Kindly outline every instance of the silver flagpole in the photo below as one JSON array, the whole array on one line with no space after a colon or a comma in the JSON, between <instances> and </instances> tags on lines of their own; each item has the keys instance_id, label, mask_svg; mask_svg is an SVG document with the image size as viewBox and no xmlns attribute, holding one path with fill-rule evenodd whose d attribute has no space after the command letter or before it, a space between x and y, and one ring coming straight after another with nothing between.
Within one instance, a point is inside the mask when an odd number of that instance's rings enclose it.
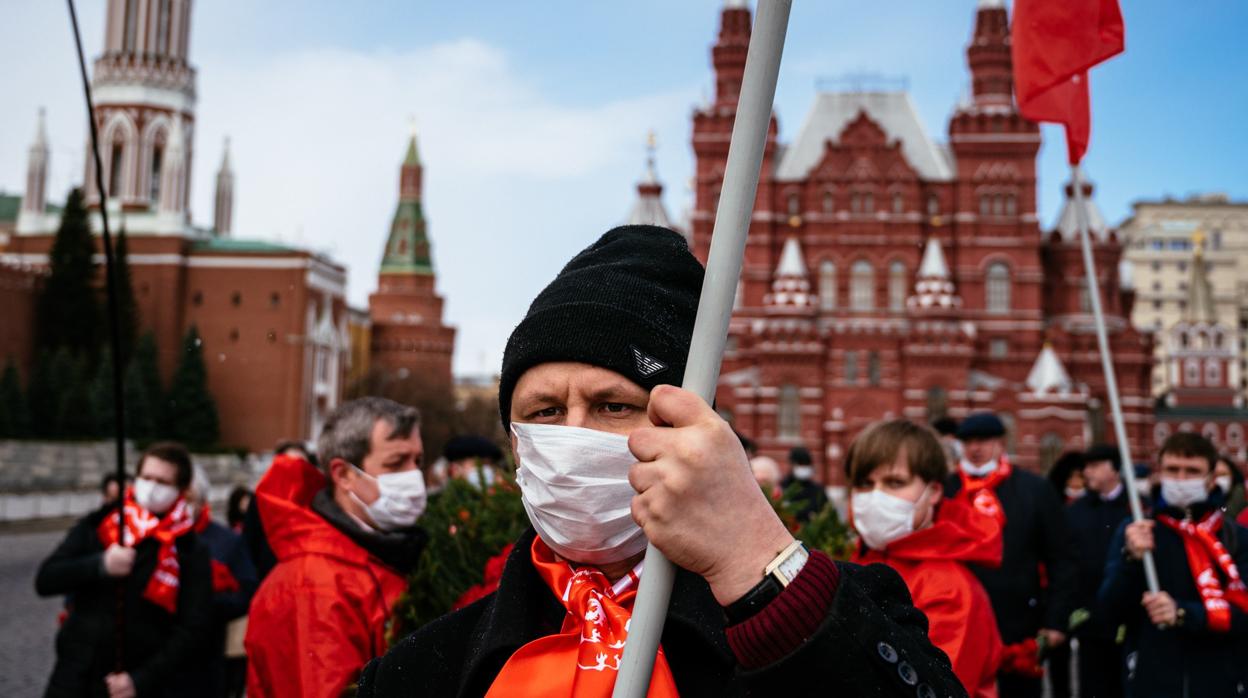
<instances>
[{"instance_id":1,"label":"silver flagpole","mask_svg":"<svg viewBox=\"0 0 1248 698\"><path fill-rule=\"evenodd\" d=\"M707 266L682 387L700 395L709 404L713 401L755 198L792 0L760 0L753 26L719 202L714 225ZM675 572L675 566L652 543L647 550L624 653L612 698L643 698L647 693L666 616Z\"/></svg>"},{"instance_id":2,"label":"silver flagpole","mask_svg":"<svg viewBox=\"0 0 1248 698\"><path fill-rule=\"evenodd\" d=\"M1082 188L1083 180L1081 167L1077 164L1072 166L1072 184L1074 192L1076 217L1079 229L1089 297L1092 309L1115 434L1119 450L1123 479L1128 495L1133 521L1140 521L1144 519L1130 453L1102 307L1090 238L1088 217ZM1146 552L1142 561L1149 590L1155 593L1160 590L1154 560L1151 552Z\"/></svg>"}]
</instances>

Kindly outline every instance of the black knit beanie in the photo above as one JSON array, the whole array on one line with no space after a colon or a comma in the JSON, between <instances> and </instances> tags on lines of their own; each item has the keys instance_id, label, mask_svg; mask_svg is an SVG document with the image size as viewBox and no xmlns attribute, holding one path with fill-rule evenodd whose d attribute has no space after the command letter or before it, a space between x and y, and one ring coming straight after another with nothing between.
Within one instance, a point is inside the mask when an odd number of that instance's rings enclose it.
<instances>
[{"instance_id":1,"label":"black knit beanie","mask_svg":"<svg viewBox=\"0 0 1248 698\"><path fill-rule=\"evenodd\" d=\"M614 228L573 258L532 303L523 321L513 330L504 352L499 385L499 407L504 429L509 428L512 393L523 372L546 362L579 362L609 369L648 389L660 384L681 384L705 271L680 234L662 227L635 225Z\"/></svg>"}]
</instances>

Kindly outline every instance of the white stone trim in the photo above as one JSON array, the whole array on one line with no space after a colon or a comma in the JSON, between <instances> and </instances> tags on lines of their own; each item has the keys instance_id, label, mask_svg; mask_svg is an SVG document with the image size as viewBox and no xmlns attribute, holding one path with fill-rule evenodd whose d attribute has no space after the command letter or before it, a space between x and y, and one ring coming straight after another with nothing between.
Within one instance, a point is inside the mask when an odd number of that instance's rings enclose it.
<instances>
[{"instance_id":1,"label":"white stone trim","mask_svg":"<svg viewBox=\"0 0 1248 698\"><path fill-rule=\"evenodd\" d=\"M195 106L195 98L176 90L141 85L108 83L94 85L94 94L97 108L119 105L140 105L164 109L175 112L182 113L185 117L192 114Z\"/></svg>"}]
</instances>

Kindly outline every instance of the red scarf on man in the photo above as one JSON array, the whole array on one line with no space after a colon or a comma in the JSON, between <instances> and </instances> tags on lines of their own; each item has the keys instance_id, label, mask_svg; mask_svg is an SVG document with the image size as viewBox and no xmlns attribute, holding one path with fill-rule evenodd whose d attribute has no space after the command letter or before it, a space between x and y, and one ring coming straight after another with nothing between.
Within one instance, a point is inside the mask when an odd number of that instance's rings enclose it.
<instances>
[{"instance_id":1,"label":"red scarf on man","mask_svg":"<svg viewBox=\"0 0 1248 698\"><path fill-rule=\"evenodd\" d=\"M1231 621L1231 605L1248 614L1248 591L1232 558L1217 537L1223 522L1222 512L1216 510L1208 513L1201 521L1179 520L1167 515L1158 515L1157 519L1180 535L1183 541L1188 563L1206 611L1208 628L1215 632L1229 632ZM1217 569L1226 580L1225 587L1218 574Z\"/></svg>"},{"instance_id":2,"label":"red scarf on man","mask_svg":"<svg viewBox=\"0 0 1248 698\"><path fill-rule=\"evenodd\" d=\"M559 559L539 537L534 540L531 552L532 563L539 575L567 610L560 633L539 638L522 646L505 663L485 698L540 696L557 696L607 698L613 690L627 635L639 572L636 568L613 586L604 574L592 567L573 568L565 561ZM647 697L666 698L679 695L664 653L660 647L653 671Z\"/></svg>"},{"instance_id":3,"label":"red scarf on man","mask_svg":"<svg viewBox=\"0 0 1248 698\"><path fill-rule=\"evenodd\" d=\"M135 502L132 488L127 488L124 500L125 534L121 544L131 548L147 538L154 538L159 542L157 564L143 594L144 598L172 613L176 613L180 570L175 543L177 538L192 530L202 530L208 523L207 506L202 507L197 517L192 517L192 509L183 497L179 497L166 515L161 517L146 510ZM118 527L118 516L111 511L98 526L97 533L101 542L105 547L119 542Z\"/></svg>"},{"instance_id":4,"label":"red scarf on man","mask_svg":"<svg viewBox=\"0 0 1248 698\"><path fill-rule=\"evenodd\" d=\"M1012 467L1003 453L999 458L997 467L990 473L983 477L972 477L959 467L961 489L959 496L978 511L982 513L996 518L1001 525L1005 524L1005 514L995 490L998 485L1009 477L1012 472Z\"/></svg>"}]
</instances>

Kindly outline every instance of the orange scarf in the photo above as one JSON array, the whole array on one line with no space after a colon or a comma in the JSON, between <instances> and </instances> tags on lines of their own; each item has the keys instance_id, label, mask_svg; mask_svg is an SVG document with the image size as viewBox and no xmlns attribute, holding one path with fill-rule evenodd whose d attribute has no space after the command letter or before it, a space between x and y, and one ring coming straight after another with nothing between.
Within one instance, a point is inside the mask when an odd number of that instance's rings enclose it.
<instances>
[{"instance_id":1,"label":"orange scarf","mask_svg":"<svg viewBox=\"0 0 1248 698\"><path fill-rule=\"evenodd\" d=\"M1248 614L1248 591L1233 560L1216 536L1223 522L1221 511L1214 510L1197 523L1187 520L1181 521L1166 515L1158 515L1157 519L1180 535L1183 541L1189 567L1205 607L1209 629L1214 632L1228 632L1231 624L1231 605ZM1214 567L1221 571L1226 580L1225 588Z\"/></svg>"},{"instance_id":2,"label":"orange scarf","mask_svg":"<svg viewBox=\"0 0 1248 698\"><path fill-rule=\"evenodd\" d=\"M182 496L178 498L171 509L164 517L160 517L139 506L135 500L132 488L127 488L124 500L125 534L121 544L131 548L151 536L159 542L157 564L144 591L144 597L172 614L176 613L180 570L175 543L177 538L192 530L201 530L208 524L208 513L206 504L196 517L192 517L191 508ZM110 512L98 526L97 533L101 542L105 547L119 542L117 514Z\"/></svg>"},{"instance_id":3,"label":"orange scarf","mask_svg":"<svg viewBox=\"0 0 1248 698\"><path fill-rule=\"evenodd\" d=\"M611 695L623 652L640 570L640 565L613 586L599 570L588 566L574 570L567 562L559 559L538 536L531 547L531 560L539 575L567 610L560 633L540 638L525 644L510 657L491 686L486 698L529 696L557 696L605 698ZM650 682L648 698L668 698L679 695L664 653L660 647Z\"/></svg>"},{"instance_id":4,"label":"orange scarf","mask_svg":"<svg viewBox=\"0 0 1248 698\"><path fill-rule=\"evenodd\" d=\"M987 475L981 478L970 477L965 471L959 469L959 474L962 486L960 496L978 511L989 516L996 518L1001 525L1005 524L1005 514L1000 501L995 491L996 487L1011 475L1012 468L1006 456L1002 454L999 459L997 468Z\"/></svg>"}]
</instances>

